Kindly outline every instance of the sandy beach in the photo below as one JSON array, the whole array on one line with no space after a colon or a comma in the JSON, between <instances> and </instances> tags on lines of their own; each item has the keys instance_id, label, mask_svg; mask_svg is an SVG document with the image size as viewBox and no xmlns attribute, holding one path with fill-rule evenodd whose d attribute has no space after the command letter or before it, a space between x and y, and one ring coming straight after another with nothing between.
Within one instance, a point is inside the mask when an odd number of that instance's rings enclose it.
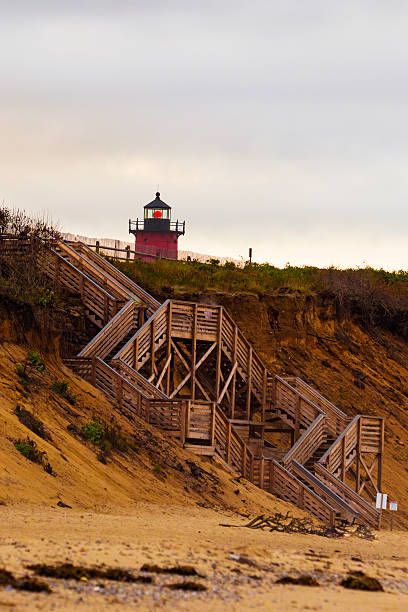
<instances>
[{"instance_id":1,"label":"sandy beach","mask_svg":"<svg viewBox=\"0 0 408 612\"><path fill-rule=\"evenodd\" d=\"M19 577L27 573L26 566L35 563L72 563L76 565L120 567L138 575L152 576L152 584L130 584L105 580L65 580L45 578L52 590L51 594L21 592L10 588L0 591L0 608L6 610L93 610L226 610L352 610L356 612L371 610L406 610L408 606L408 579L407 575L408 539L405 533L384 531L377 534L375 541L363 540L353 536L337 539L308 535L297 535L220 526L220 522L244 526L247 520L231 512L200 508L167 507L140 503L131 513L120 509L115 514L102 514L66 509L20 505L0 507L1 536L0 541L0 565ZM359 570L380 580L385 592L367 592L346 589L338 585L350 570ZM195 578L140 572L141 566L147 563L166 568L182 565L193 566L202 577ZM313 575L320 585L313 587L275 584L276 580L287 574L297 577L300 573ZM207 588L201 592L186 592L168 589L168 585L185 581L198 582Z\"/></svg>"}]
</instances>

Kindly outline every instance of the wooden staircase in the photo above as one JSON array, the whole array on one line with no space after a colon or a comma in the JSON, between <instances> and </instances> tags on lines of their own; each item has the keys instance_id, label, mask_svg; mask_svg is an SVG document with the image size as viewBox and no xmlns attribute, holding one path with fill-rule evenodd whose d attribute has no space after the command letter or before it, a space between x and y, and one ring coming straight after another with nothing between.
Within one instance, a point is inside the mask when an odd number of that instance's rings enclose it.
<instances>
[{"instance_id":1,"label":"wooden staircase","mask_svg":"<svg viewBox=\"0 0 408 612\"><path fill-rule=\"evenodd\" d=\"M298 377L282 378L270 373L260 357L222 306L168 300L161 304L103 257L81 243L55 241L43 247L39 263L50 278L81 298L89 318L101 329L76 357L63 360L67 365L102 391L131 422L136 415L174 436L184 447L196 453L219 456L223 463L261 488L306 510L332 525L341 520L366 522L378 528L380 515L372 503L381 486L384 437L384 418L359 415L352 419ZM21 257L30 245L11 236L0 238L0 253L9 257ZM267 437L271 431L291 434L291 448L285 451Z\"/></svg>"}]
</instances>

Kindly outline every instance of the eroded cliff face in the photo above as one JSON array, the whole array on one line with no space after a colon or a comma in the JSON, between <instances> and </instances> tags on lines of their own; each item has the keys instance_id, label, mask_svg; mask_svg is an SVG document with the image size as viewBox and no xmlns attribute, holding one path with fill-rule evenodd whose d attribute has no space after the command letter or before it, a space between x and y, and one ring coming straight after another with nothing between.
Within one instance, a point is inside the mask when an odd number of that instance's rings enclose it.
<instances>
[{"instance_id":1,"label":"eroded cliff face","mask_svg":"<svg viewBox=\"0 0 408 612\"><path fill-rule=\"evenodd\" d=\"M53 355L57 360L62 356L75 356L99 330L96 326L87 319L83 307L77 299L65 299L59 307L53 308L36 305L23 304L2 298L0 298L0 342L10 342L27 345L36 350L44 351L49 355Z\"/></svg>"}]
</instances>

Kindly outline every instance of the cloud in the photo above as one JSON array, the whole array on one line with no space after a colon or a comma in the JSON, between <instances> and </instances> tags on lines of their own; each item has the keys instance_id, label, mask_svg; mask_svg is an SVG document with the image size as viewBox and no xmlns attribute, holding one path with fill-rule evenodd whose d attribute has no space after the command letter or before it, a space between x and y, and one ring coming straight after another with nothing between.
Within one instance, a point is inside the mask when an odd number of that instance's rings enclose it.
<instances>
[{"instance_id":1,"label":"cloud","mask_svg":"<svg viewBox=\"0 0 408 612\"><path fill-rule=\"evenodd\" d=\"M178 217L186 218L188 228L183 247L224 255L245 253L250 241L257 257L283 263L294 257L298 263L351 265L381 255L386 267L402 267L408 184L406 177L408 129L404 114L408 96L406 23L408 8L404 2L346 1L339 3L286 1L164 2L113 1L29 2L0 2L2 17L0 24L0 197L26 208L51 210L72 232L126 236L127 217L140 215L142 205L150 200L158 182Z\"/></svg>"}]
</instances>

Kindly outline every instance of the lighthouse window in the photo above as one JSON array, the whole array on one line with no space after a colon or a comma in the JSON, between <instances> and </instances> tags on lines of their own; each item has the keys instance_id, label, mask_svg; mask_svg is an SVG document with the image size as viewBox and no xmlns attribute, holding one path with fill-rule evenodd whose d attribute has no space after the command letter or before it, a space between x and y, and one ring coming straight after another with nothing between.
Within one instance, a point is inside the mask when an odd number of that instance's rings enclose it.
<instances>
[{"instance_id":1,"label":"lighthouse window","mask_svg":"<svg viewBox=\"0 0 408 612\"><path fill-rule=\"evenodd\" d=\"M166 209L156 209L150 208L152 209L145 209L145 218L150 219L170 219L170 210Z\"/></svg>"}]
</instances>

